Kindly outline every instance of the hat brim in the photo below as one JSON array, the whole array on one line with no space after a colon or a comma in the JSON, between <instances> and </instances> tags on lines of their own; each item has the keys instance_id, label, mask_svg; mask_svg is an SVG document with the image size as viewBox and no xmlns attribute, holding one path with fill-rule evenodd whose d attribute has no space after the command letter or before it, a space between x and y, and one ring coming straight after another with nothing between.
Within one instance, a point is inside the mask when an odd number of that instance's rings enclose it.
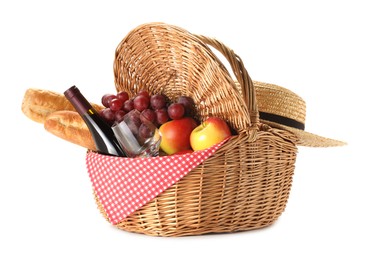
<instances>
[{"instance_id":1,"label":"hat brim","mask_svg":"<svg viewBox=\"0 0 368 260\"><path fill-rule=\"evenodd\" d=\"M296 146L297 145L301 146L314 147L333 147L346 145L346 143L342 141L336 140L329 138L324 137L314 134L310 133L306 131L291 127L276 123L271 121L260 119L260 123L261 122L275 128L282 129L293 133L297 138Z\"/></svg>"}]
</instances>

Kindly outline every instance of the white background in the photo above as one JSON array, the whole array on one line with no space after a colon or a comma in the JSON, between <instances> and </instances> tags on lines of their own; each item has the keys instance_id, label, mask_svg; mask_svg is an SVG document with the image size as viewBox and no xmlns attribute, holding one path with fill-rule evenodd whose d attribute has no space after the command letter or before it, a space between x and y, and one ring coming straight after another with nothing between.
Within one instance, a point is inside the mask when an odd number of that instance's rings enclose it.
<instances>
[{"instance_id":1,"label":"white background","mask_svg":"<svg viewBox=\"0 0 368 260\"><path fill-rule=\"evenodd\" d=\"M0 77L2 112L0 135L2 148L0 182L0 259L251 259L368 259L367 238L368 227L367 202L368 194L367 145L367 98L363 91L367 89L368 47L367 32L368 17L364 1L216 1L84 1L13 1L0 2ZM41 125L30 120L22 114L20 107L25 89L33 87L62 92L72 85L76 84L91 101L98 102L103 94L114 91L113 60L116 46L130 30L143 23L160 21L180 26L192 32L218 38L241 56L249 73L253 79L277 84L289 88L304 98L307 103L307 131L349 142L348 146L336 148L299 148L293 185L286 210L274 225L260 230L230 234L175 238L160 238L130 233L116 229L104 220L96 208L84 162L86 150L66 142L46 132Z\"/></svg>"}]
</instances>

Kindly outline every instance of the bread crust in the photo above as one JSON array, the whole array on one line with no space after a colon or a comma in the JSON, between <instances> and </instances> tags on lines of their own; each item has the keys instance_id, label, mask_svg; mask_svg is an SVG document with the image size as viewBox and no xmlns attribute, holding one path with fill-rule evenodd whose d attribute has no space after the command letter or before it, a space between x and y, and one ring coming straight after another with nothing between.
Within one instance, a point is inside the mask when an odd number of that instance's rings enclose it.
<instances>
[{"instance_id":1,"label":"bread crust","mask_svg":"<svg viewBox=\"0 0 368 260\"><path fill-rule=\"evenodd\" d=\"M48 90L39 89L35 88L30 88L26 90L24 95L21 108L23 113L32 120L40 123L44 123L48 115L56 111L62 111L64 110L75 111L73 106L67 99L63 94ZM92 103L90 104L98 111L102 110L103 106Z\"/></svg>"},{"instance_id":2,"label":"bread crust","mask_svg":"<svg viewBox=\"0 0 368 260\"><path fill-rule=\"evenodd\" d=\"M57 111L49 114L45 119L44 124L44 128L49 132L60 138L61 138L67 141L86 148L92 150L96 151L96 147L93 140L92 136L86 124L82 118L77 112L73 111Z\"/></svg>"}]
</instances>

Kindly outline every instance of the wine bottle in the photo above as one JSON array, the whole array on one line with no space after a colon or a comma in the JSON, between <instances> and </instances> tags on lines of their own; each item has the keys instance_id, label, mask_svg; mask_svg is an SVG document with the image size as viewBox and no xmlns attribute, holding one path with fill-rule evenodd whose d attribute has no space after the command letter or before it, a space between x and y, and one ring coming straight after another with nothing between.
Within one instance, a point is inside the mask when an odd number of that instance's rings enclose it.
<instances>
[{"instance_id":1,"label":"wine bottle","mask_svg":"<svg viewBox=\"0 0 368 260\"><path fill-rule=\"evenodd\" d=\"M76 110L81 116L87 125L91 133L98 152L104 154L118 156L126 157L124 152L114 134L112 129L104 120L81 93L79 89L75 86L72 86L64 92L65 97L69 100Z\"/></svg>"}]
</instances>

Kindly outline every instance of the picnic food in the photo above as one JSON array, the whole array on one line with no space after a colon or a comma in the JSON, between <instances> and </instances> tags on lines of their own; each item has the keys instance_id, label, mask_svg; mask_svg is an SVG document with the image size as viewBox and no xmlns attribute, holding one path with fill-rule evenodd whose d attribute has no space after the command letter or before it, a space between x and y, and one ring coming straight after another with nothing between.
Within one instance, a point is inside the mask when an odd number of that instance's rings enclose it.
<instances>
[{"instance_id":1,"label":"picnic food","mask_svg":"<svg viewBox=\"0 0 368 260\"><path fill-rule=\"evenodd\" d=\"M23 112L27 117L36 122L43 123L48 115L56 111L64 110L75 111L75 110L71 103L67 100L63 94L54 91L34 88L30 88L25 91L23 99L21 108ZM98 111L102 109L102 106L97 104L92 103L91 105Z\"/></svg>"},{"instance_id":2,"label":"picnic food","mask_svg":"<svg viewBox=\"0 0 368 260\"><path fill-rule=\"evenodd\" d=\"M222 141L231 136L231 131L229 127L226 122L222 119L217 117L210 117L198 126L191 132L190 139L190 145L194 151L201 150L208 148Z\"/></svg>"},{"instance_id":3,"label":"picnic food","mask_svg":"<svg viewBox=\"0 0 368 260\"><path fill-rule=\"evenodd\" d=\"M88 128L84 121L78 113L74 111L61 110L52 113L47 116L44 123L44 128L49 132L62 139L83 147L92 150L96 151L96 146L93 140L91 133Z\"/></svg>"},{"instance_id":4,"label":"picnic food","mask_svg":"<svg viewBox=\"0 0 368 260\"><path fill-rule=\"evenodd\" d=\"M170 155L178 152L191 149L190 142L190 135L192 131L197 125L196 121L190 117L185 117L180 119L174 120L167 122L161 126L159 130L162 135L162 139L160 147L164 152Z\"/></svg>"},{"instance_id":5,"label":"picnic food","mask_svg":"<svg viewBox=\"0 0 368 260\"><path fill-rule=\"evenodd\" d=\"M86 124L92 136L98 152L105 154L125 157L126 154L120 145L112 129L104 120L81 93L77 87L72 86L63 93L66 97L75 108Z\"/></svg>"},{"instance_id":6,"label":"picnic food","mask_svg":"<svg viewBox=\"0 0 368 260\"><path fill-rule=\"evenodd\" d=\"M33 88L29 88L25 93L22 104L22 112L36 122L43 123L46 130L56 136L62 139L91 150L97 151L96 145L90 130L81 116L77 113L75 108L63 94L53 91ZM194 121L195 113L195 108L193 100L187 96L180 96L173 103L163 94L155 94L149 95L147 91L141 91L131 98L126 91L121 91L115 94L104 94L101 99L101 104L91 103L92 106L111 127L114 122L120 122L130 110L140 108L145 108L140 114L159 127L169 121L177 120L186 117L192 117L193 120L184 119L184 122ZM188 128L184 128L181 135L176 134L182 138L178 144L167 144L168 138L164 138L164 152L169 151L167 154L171 154L182 150L191 149L189 138L186 133ZM143 126L138 133L143 136L147 134ZM174 125L180 125L177 122L172 124L168 129L173 133ZM136 101L136 106L134 106L134 101L137 97L141 101ZM119 102L125 102L120 107ZM166 130L162 134L166 135L168 130ZM146 103L148 99L148 108ZM174 136L174 140L178 138ZM167 127L162 128L167 129ZM185 143L185 145L180 144Z\"/></svg>"}]
</instances>

